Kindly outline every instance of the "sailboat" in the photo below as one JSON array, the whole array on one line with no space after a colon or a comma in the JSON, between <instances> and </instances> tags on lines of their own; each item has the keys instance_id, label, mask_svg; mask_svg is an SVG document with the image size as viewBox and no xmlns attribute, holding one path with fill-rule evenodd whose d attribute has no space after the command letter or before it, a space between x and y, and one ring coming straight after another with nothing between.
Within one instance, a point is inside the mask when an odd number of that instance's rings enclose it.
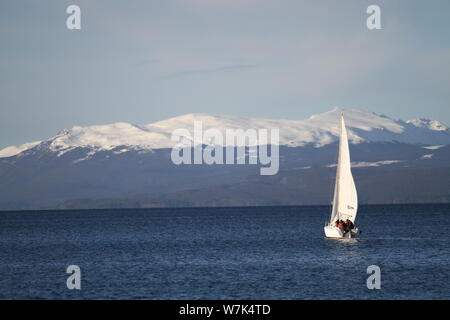
<instances>
[{"instance_id":1,"label":"sailboat","mask_svg":"<svg viewBox=\"0 0 450 320\"><path fill-rule=\"evenodd\" d=\"M327 238L355 238L361 231L354 225L357 213L358 205L357 192L351 171L351 167L349 147L347 133L345 125L343 113L342 112L340 119L340 136L337 166L333 200L330 220L329 220L324 227L324 231ZM353 229L349 230L346 230L335 223L341 221L347 221L347 218L353 225Z\"/></svg>"}]
</instances>

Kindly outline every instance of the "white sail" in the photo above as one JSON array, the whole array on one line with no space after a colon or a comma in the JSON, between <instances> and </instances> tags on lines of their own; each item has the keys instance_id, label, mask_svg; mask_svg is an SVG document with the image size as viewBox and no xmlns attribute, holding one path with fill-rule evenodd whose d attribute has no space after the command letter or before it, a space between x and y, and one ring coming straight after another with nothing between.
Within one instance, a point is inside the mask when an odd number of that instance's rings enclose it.
<instances>
[{"instance_id":1,"label":"white sail","mask_svg":"<svg viewBox=\"0 0 450 320\"><path fill-rule=\"evenodd\" d=\"M333 201L332 212L330 222L333 223L337 220L344 220L348 219L354 222L356 217L358 205L357 193L351 170L351 166L349 149L347 133L344 121L343 115L341 115L340 126L341 135L340 133L339 152Z\"/></svg>"}]
</instances>

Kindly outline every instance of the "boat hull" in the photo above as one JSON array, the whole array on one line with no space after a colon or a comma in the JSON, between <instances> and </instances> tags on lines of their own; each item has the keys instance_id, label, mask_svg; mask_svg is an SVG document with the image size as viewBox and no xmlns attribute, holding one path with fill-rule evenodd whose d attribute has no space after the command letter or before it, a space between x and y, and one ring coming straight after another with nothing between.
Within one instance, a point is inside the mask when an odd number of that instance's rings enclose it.
<instances>
[{"instance_id":1,"label":"boat hull","mask_svg":"<svg viewBox=\"0 0 450 320\"><path fill-rule=\"evenodd\" d=\"M348 238L355 238L360 233L358 229L357 228L351 231L344 234L343 230L337 227L328 225L324 227L325 236L328 238L343 238L341 239Z\"/></svg>"}]
</instances>

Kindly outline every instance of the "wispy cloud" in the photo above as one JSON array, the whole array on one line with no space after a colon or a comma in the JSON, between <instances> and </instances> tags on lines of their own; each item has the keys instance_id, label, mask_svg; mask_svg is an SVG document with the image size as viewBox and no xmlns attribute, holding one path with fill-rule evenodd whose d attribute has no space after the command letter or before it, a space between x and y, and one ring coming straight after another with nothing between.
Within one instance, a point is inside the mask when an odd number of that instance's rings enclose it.
<instances>
[{"instance_id":1,"label":"wispy cloud","mask_svg":"<svg viewBox=\"0 0 450 320\"><path fill-rule=\"evenodd\" d=\"M215 68L195 69L178 72L175 72L168 75L164 76L164 78L175 78L180 77L197 75L214 73L225 72L230 72L239 71L247 69L251 69L261 67L261 65L259 64L239 64L235 65L232 65L219 67Z\"/></svg>"}]
</instances>

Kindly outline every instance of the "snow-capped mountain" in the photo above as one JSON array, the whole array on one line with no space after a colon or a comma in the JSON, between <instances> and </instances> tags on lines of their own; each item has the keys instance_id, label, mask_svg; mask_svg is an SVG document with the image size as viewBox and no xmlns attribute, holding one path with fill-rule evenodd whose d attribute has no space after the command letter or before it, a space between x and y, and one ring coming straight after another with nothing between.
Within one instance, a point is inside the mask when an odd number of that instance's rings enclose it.
<instances>
[{"instance_id":1,"label":"snow-capped mountain","mask_svg":"<svg viewBox=\"0 0 450 320\"><path fill-rule=\"evenodd\" d=\"M276 120L200 114L189 114L146 125L135 125L123 123L82 127L78 126L65 130L46 140L3 149L0 153L0 210L11 210L65 208L104 208L176 206L222 206L324 204L328 203L330 185L334 175L339 131L338 126L340 112L344 113L351 145L351 156L353 172L362 203L450 202L450 134L448 128L436 121L422 119L409 121L395 120L385 116L358 110L344 110L337 108L304 120ZM226 129L280 129L279 172L273 176L260 176L260 166L246 161L246 165L175 165L171 159L171 147L178 141L171 141L173 130L184 128L193 133L194 121L202 121L203 132L212 127L224 133ZM212 142L199 140L193 144Z\"/></svg>"},{"instance_id":2,"label":"snow-capped mountain","mask_svg":"<svg viewBox=\"0 0 450 320\"><path fill-rule=\"evenodd\" d=\"M278 128L280 136L279 145L297 147L312 144L317 148L337 141L339 134L338 120L340 113L344 112L350 142L354 144L365 142L394 142L427 145L445 145L450 144L450 131L448 127L438 121L424 119L403 121L392 119L386 116L360 110L335 108L330 111L316 115L304 120L283 120L252 118L224 115L188 114L145 125L137 125L126 123L119 123L81 127L77 126L61 132L55 136L44 141L27 143L19 147L11 146L0 151L0 157L10 157L33 148L45 148L61 155L68 151L78 147L89 148L95 151L111 150L123 145L122 153L132 150L172 148L176 142L171 140L173 131L183 127L193 133L194 121L201 121L204 131L211 128L220 130L225 136L225 129L267 129ZM209 141L195 141L194 144L209 144Z\"/></svg>"}]
</instances>

